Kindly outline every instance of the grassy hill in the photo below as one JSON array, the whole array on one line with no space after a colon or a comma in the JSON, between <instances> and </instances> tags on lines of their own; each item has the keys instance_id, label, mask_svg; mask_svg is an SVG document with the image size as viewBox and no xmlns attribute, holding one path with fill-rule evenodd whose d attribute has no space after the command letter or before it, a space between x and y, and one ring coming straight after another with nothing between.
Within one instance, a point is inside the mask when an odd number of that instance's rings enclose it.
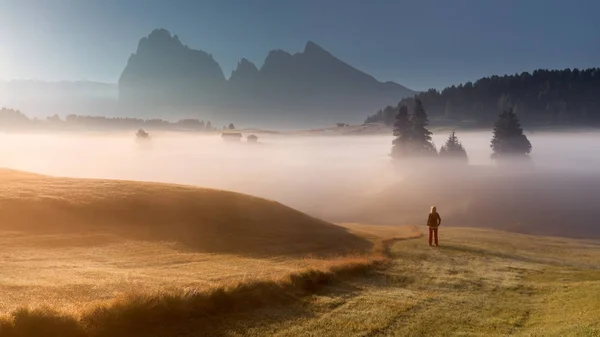
<instances>
[{"instance_id":1,"label":"grassy hill","mask_svg":"<svg viewBox=\"0 0 600 337\"><path fill-rule=\"evenodd\" d=\"M275 202L236 193L183 186L139 182L59 178L2 169L0 175L0 291L4 294L0 299L0 315L9 315L25 307L45 312L43 308L78 318L102 306L114 303L131 303L130 297L152 299L169 294L184 299L190 291L201 294L218 289L236 289L240 285L261 282L274 289L289 282L291 275L311 276L312 271L326 274L335 269L366 266L373 262L371 252L379 241L377 236L363 237L346 228L313 218ZM412 229L398 229L389 235L416 235ZM0 336L4 336L0 322Z\"/></svg>"},{"instance_id":2,"label":"grassy hill","mask_svg":"<svg viewBox=\"0 0 600 337\"><path fill-rule=\"evenodd\" d=\"M277 203L240 194L182 186L136 182L56 178L6 170L0 173L0 257L0 337L195 336L444 336L453 335L476 336L600 336L600 241L524 235L486 229L441 227L439 248L430 248L421 234L426 229L409 226L334 225L308 216Z\"/></svg>"},{"instance_id":3,"label":"grassy hill","mask_svg":"<svg viewBox=\"0 0 600 337\"><path fill-rule=\"evenodd\" d=\"M309 216L278 203L250 196L224 191L166 184L126 181L58 178L7 170L0 170L0 230L17 230L32 233L58 234L73 233L105 233L116 234L129 238L180 242L197 251L251 255L294 254L325 254L370 251L371 242L351 234L345 229Z\"/></svg>"}]
</instances>

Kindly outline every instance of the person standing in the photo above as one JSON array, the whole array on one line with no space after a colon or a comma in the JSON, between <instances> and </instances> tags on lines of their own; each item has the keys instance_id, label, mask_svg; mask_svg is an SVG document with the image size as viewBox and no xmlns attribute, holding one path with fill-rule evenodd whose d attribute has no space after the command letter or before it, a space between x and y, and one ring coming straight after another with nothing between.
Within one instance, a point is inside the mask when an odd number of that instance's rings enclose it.
<instances>
[{"instance_id":1,"label":"person standing","mask_svg":"<svg viewBox=\"0 0 600 337\"><path fill-rule=\"evenodd\" d=\"M438 227L440 226L441 222L441 218L435 206L431 206L431 211L428 217L427 225L429 228L429 246L432 246L433 240L434 238L435 246L438 247Z\"/></svg>"}]
</instances>

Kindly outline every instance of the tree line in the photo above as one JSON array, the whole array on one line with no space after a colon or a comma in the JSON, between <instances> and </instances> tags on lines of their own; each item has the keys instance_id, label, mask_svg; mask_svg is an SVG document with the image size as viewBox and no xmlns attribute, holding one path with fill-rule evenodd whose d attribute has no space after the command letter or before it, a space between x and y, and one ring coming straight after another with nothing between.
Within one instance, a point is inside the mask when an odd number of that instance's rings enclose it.
<instances>
[{"instance_id":1,"label":"tree line","mask_svg":"<svg viewBox=\"0 0 600 337\"><path fill-rule=\"evenodd\" d=\"M468 156L455 131L451 132L445 143L438 152L432 141L432 132L428 129L429 121L422 101L418 97L415 101L413 110L410 114L408 107L400 102L394 123L391 156L397 162L419 158L432 158L437 157L455 160L462 163L468 163ZM514 109L508 108L498 115L494 125L493 134L490 145L493 159L502 161L506 159L528 159L532 150L532 146L523 131Z\"/></svg>"},{"instance_id":2,"label":"tree line","mask_svg":"<svg viewBox=\"0 0 600 337\"><path fill-rule=\"evenodd\" d=\"M535 126L600 126L600 68L589 68L591 69L539 70L512 75L484 77L474 82L447 87L441 91L433 89L402 100L400 106L404 105L412 107L417 99L428 107L431 118L441 123L454 124L467 123L474 126L489 127L494 123L498 110L513 109L519 116L524 125ZM365 123L382 122L389 126L393 126L399 107L389 106L366 118Z\"/></svg>"},{"instance_id":3,"label":"tree line","mask_svg":"<svg viewBox=\"0 0 600 337\"><path fill-rule=\"evenodd\" d=\"M31 119L18 110L3 108L0 111L0 128L4 130L54 129L89 129L112 130L128 130L149 128L150 129L173 130L208 131L217 130L212 125L210 121L206 121L195 119L183 119L173 122L161 119L146 119L96 116L90 116L71 114L62 119L59 115L55 115L42 119L35 118Z\"/></svg>"}]
</instances>

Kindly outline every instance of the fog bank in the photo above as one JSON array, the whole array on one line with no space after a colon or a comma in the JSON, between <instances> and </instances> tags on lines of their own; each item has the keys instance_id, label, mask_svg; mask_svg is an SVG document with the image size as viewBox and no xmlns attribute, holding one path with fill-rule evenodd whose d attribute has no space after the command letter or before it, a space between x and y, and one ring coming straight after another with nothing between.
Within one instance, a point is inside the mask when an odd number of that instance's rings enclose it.
<instances>
[{"instance_id":1,"label":"fog bank","mask_svg":"<svg viewBox=\"0 0 600 337\"><path fill-rule=\"evenodd\" d=\"M527 134L533 146L534 173L530 170L511 169L501 174L491 165L489 144L492 132L461 132L457 134L468 152L471 165L467 168L453 167L439 160L427 166L436 173L426 173L422 170L400 171L393 165L389 156L392 136L312 136L259 134L259 144L227 143L218 134L206 135L175 133L155 133L148 144L137 143L132 134L0 134L0 166L58 176L139 180L187 184L236 191L276 200L314 215L333 221L356 221L399 224L411 223L420 225L419 219L426 216L429 205L435 202L449 224L503 227L524 231L528 225L539 226L540 219L530 216L532 212L545 212L547 221L554 221L552 215L557 215L553 227L561 228L569 212L582 216L589 213L581 222L590 221L591 211L600 199L600 151L600 134L592 132L580 133L542 133ZM501 209L487 207L502 198L514 199L514 194L527 193L526 201L503 204ZM435 134L434 141L438 147L443 144L447 134ZM501 212L523 214L510 219L497 216ZM478 209L486 208L495 219L482 217ZM487 200L485 205L474 201Z\"/></svg>"}]
</instances>

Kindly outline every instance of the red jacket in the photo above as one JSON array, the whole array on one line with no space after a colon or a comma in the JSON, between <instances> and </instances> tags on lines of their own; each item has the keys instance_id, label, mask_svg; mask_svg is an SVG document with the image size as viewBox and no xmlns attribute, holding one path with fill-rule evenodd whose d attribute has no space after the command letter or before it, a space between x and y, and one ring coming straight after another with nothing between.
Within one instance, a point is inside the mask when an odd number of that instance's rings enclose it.
<instances>
[{"instance_id":1,"label":"red jacket","mask_svg":"<svg viewBox=\"0 0 600 337\"><path fill-rule=\"evenodd\" d=\"M428 217L427 226L432 227L438 227L441 223L441 218L439 214L440 213L434 212L436 213L430 213Z\"/></svg>"}]
</instances>

